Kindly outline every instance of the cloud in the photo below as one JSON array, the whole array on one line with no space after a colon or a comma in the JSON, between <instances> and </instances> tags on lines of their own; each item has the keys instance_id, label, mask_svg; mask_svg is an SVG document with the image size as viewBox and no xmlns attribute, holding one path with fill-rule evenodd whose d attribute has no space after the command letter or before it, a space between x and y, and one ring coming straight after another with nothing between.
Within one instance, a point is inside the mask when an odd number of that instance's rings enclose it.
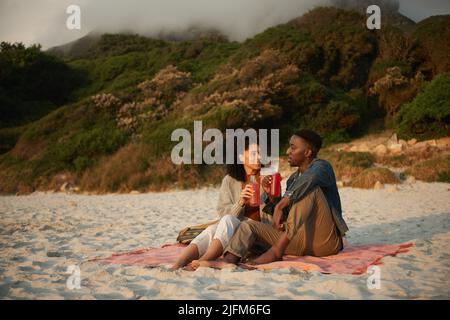
<instances>
[{"instance_id":1,"label":"cloud","mask_svg":"<svg viewBox=\"0 0 450 320\"><path fill-rule=\"evenodd\" d=\"M154 35L161 31L181 31L193 25L219 30L233 40L241 41L271 26L285 22L304 13L315 6L332 4L332 0L195 0L130 0L126 1L94 0L0 0L0 40L12 42L20 41L27 44L40 43L46 48L72 41L92 31L107 32L131 31L145 35ZM422 18L428 15L434 7L435 2L437 10L450 12L450 6L444 1L437 0L421 1L401 0L400 5L401 9L413 17ZM66 25L66 8L73 3L81 6L81 30L67 30Z\"/></svg>"}]
</instances>

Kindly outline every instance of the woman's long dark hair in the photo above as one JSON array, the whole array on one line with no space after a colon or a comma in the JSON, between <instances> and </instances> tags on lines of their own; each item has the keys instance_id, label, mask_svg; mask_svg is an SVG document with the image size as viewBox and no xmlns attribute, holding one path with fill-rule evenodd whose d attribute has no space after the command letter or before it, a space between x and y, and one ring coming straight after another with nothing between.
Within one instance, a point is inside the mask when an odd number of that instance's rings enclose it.
<instances>
[{"instance_id":1,"label":"woman's long dark hair","mask_svg":"<svg viewBox=\"0 0 450 320\"><path fill-rule=\"evenodd\" d=\"M233 164L226 164L225 167L225 172L233 178L239 181L244 182L246 181L246 174L243 163L238 163L238 153L236 140L235 139L234 148ZM244 148L245 152L249 149L250 143L249 139L245 139Z\"/></svg>"}]
</instances>

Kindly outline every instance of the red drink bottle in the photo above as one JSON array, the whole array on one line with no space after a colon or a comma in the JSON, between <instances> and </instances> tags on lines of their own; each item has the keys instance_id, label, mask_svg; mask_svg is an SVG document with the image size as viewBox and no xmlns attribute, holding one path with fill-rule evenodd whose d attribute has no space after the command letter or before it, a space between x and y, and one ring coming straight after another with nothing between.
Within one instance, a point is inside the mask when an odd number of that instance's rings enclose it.
<instances>
[{"instance_id":1,"label":"red drink bottle","mask_svg":"<svg viewBox=\"0 0 450 320\"><path fill-rule=\"evenodd\" d=\"M250 183L252 187L254 192L249 202L249 205L253 207L261 205L260 204L260 188L259 184L256 180L255 176L253 175L251 175L250 179Z\"/></svg>"},{"instance_id":2,"label":"red drink bottle","mask_svg":"<svg viewBox=\"0 0 450 320\"><path fill-rule=\"evenodd\" d=\"M280 197L281 195L281 177L280 173L276 172L278 173L273 174L272 177L271 189L270 192L272 197Z\"/></svg>"}]
</instances>

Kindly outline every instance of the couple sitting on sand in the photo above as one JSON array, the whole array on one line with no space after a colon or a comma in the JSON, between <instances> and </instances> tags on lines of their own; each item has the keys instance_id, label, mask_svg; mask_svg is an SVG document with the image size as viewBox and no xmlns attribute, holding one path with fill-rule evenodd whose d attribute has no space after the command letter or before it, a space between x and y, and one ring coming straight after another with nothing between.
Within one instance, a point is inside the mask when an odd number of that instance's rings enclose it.
<instances>
[{"instance_id":1,"label":"couple sitting on sand","mask_svg":"<svg viewBox=\"0 0 450 320\"><path fill-rule=\"evenodd\" d=\"M333 169L327 161L315 158L322 144L321 136L310 130L300 130L291 136L287 152L289 165L299 169L287 179L287 189L283 196L278 198L271 198L269 190L272 182L271 176L264 177L262 182L264 206L260 214L260 207L253 207L248 204L253 192L249 177L254 174L259 182L260 164L257 160L255 165L250 159L259 159L258 145L246 143L244 153L239 156L242 164L227 165L227 173L221 184L218 207L219 222L208 227L191 242L171 269L175 270L191 263L191 267L199 266L202 261L214 260L223 255L223 261L235 264L245 259L259 248L264 247L264 253L245 262L249 264L262 264L280 260L284 254L300 256L308 255L321 257L336 254L343 249L343 237L348 228L342 216L341 204Z\"/></svg>"}]
</instances>

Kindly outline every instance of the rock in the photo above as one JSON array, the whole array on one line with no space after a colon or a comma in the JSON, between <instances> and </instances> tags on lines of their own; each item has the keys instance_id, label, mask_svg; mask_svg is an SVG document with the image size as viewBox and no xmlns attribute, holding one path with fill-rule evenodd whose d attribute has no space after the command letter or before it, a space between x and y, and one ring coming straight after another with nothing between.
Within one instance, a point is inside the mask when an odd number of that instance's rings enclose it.
<instances>
[{"instance_id":1,"label":"rock","mask_svg":"<svg viewBox=\"0 0 450 320\"><path fill-rule=\"evenodd\" d=\"M389 185L388 190L388 192L397 192L399 190L397 185Z\"/></svg>"},{"instance_id":2,"label":"rock","mask_svg":"<svg viewBox=\"0 0 450 320\"><path fill-rule=\"evenodd\" d=\"M437 141L434 139L430 140L423 141L425 142L429 145L432 146L437 147Z\"/></svg>"},{"instance_id":3,"label":"rock","mask_svg":"<svg viewBox=\"0 0 450 320\"><path fill-rule=\"evenodd\" d=\"M387 142L388 146L390 144L398 144L399 141L398 140L397 134L395 132L389 139Z\"/></svg>"},{"instance_id":4,"label":"rock","mask_svg":"<svg viewBox=\"0 0 450 320\"><path fill-rule=\"evenodd\" d=\"M406 179L406 183L409 184L415 183L416 180L414 176L409 175Z\"/></svg>"},{"instance_id":5,"label":"rock","mask_svg":"<svg viewBox=\"0 0 450 320\"><path fill-rule=\"evenodd\" d=\"M358 152L358 147L357 146L353 146L350 148L350 152Z\"/></svg>"},{"instance_id":6,"label":"rock","mask_svg":"<svg viewBox=\"0 0 450 320\"><path fill-rule=\"evenodd\" d=\"M440 147L450 147L450 137L446 137L439 139L435 142L437 142L437 146Z\"/></svg>"},{"instance_id":7,"label":"rock","mask_svg":"<svg viewBox=\"0 0 450 320\"><path fill-rule=\"evenodd\" d=\"M344 187L344 182L342 181L337 181L336 184L338 188L340 188Z\"/></svg>"},{"instance_id":8,"label":"rock","mask_svg":"<svg viewBox=\"0 0 450 320\"><path fill-rule=\"evenodd\" d=\"M346 152L350 151L350 146L348 145L344 145L346 146L343 146L341 151L348 151Z\"/></svg>"},{"instance_id":9,"label":"rock","mask_svg":"<svg viewBox=\"0 0 450 320\"><path fill-rule=\"evenodd\" d=\"M352 180L350 176L345 175L341 177L341 180L344 185L345 185L351 182L351 180Z\"/></svg>"},{"instance_id":10,"label":"rock","mask_svg":"<svg viewBox=\"0 0 450 320\"><path fill-rule=\"evenodd\" d=\"M370 152L370 150L367 144L365 143L361 144L358 148L358 151L361 152Z\"/></svg>"},{"instance_id":11,"label":"rock","mask_svg":"<svg viewBox=\"0 0 450 320\"><path fill-rule=\"evenodd\" d=\"M401 144L403 146L407 146L408 145L406 141L402 139L399 140L399 144Z\"/></svg>"},{"instance_id":12,"label":"rock","mask_svg":"<svg viewBox=\"0 0 450 320\"><path fill-rule=\"evenodd\" d=\"M404 146L402 144L398 143L396 144L392 144L388 145L388 147L386 148L388 148L390 152L395 153L401 153L403 149Z\"/></svg>"},{"instance_id":13,"label":"rock","mask_svg":"<svg viewBox=\"0 0 450 320\"><path fill-rule=\"evenodd\" d=\"M69 184L68 182L64 182L62 186L60 187L60 191L65 192L69 189Z\"/></svg>"},{"instance_id":14,"label":"rock","mask_svg":"<svg viewBox=\"0 0 450 320\"><path fill-rule=\"evenodd\" d=\"M134 190L129 193L131 194L140 194L140 192L136 190Z\"/></svg>"},{"instance_id":15,"label":"rock","mask_svg":"<svg viewBox=\"0 0 450 320\"><path fill-rule=\"evenodd\" d=\"M60 257L62 256L61 252L55 251L48 251L46 255L48 256L46 257Z\"/></svg>"},{"instance_id":16,"label":"rock","mask_svg":"<svg viewBox=\"0 0 450 320\"><path fill-rule=\"evenodd\" d=\"M387 147L383 144L381 144L376 147L375 148L373 152L378 155L384 155L389 152L388 151Z\"/></svg>"},{"instance_id":17,"label":"rock","mask_svg":"<svg viewBox=\"0 0 450 320\"><path fill-rule=\"evenodd\" d=\"M383 185L380 181L376 181L375 185L374 186L374 190L379 190L384 189L384 183Z\"/></svg>"},{"instance_id":18,"label":"rock","mask_svg":"<svg viewBox=\"0 0 450 320\"><path fill-rule=\"evenodd\" d=\"M387 147L389 151L390 151L393 153L399 153L403 150L404 146L403 144L399 142L398 138L396 133L394 133L389 139L386 144Z\"/></svg>"},{"instance_id":19,"label":"rock","mask_svg":"<svg viewBox=\"0 0 450 320\"><path fill-rule=\"evenodd\" d=\"M416 144L417 142L418 141L414 138L407 141L408 146L409 145L412 146Z\"/></svg>"},{"instance_id":20,"label":"rock","mask_svg":"<svg viewBox=\"0 0 450 320\"><path fill-rule=\"evenodd\" d=\"M430 146L429 145L427 141L416 142L413 146L410 146L415 149L413 150L419 150L426 149Z\"/></svg>"}]
</instances>

